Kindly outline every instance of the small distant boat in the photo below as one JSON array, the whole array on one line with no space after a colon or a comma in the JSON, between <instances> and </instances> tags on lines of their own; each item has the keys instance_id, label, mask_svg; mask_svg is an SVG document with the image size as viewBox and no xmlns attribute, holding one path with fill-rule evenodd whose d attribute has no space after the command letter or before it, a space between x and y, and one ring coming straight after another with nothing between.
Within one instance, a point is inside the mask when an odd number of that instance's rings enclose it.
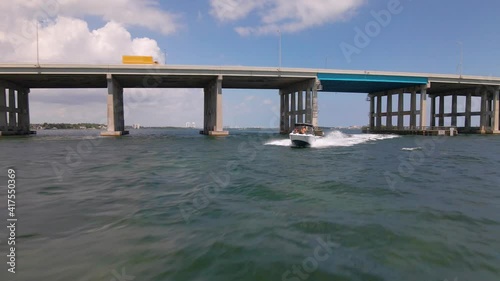
<instances>
[{"instance_id":1,"label":"small distant boat","mask_svg":"<svg viewBox=\"0 0 500 281\"><path fill-rule=\"evenodd\" d=\"M290 139L295 147L309 147L315 142L318 137L323 136L323 132L319 129L315 127L311 124L305 123L296 123L293 131L289 135Z\"/></svg>"}]
</instances>

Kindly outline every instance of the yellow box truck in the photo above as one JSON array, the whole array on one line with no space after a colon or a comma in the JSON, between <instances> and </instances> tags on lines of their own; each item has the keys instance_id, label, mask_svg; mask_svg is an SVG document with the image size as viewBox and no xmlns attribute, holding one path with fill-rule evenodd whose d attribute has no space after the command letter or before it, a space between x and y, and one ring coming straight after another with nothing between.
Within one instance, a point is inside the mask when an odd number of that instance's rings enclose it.
<instances>
[{"instance_id":1,"label":"yellow box truck","mask_svg":"<svg viewBox=\"0 0 500 281\"><path fill-rule=\"evenodd\" d=\"M158 64L158 62L153 60L153 57L151 56L139 56L123 55L122 58L122 63L125 64Z\"/></svg>"}]
</instances>

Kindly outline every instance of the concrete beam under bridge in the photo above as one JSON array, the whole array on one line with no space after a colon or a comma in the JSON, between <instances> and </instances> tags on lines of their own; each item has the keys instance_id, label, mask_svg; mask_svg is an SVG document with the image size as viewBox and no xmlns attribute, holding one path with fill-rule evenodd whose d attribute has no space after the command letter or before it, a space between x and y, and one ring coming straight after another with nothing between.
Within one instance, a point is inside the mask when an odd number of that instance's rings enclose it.
<instances>
[{"instance_id":1,"label":"concrete beam under bridge","mask_svg":"<svg viewBox=\"0 0 500 281\"><path fill-rule=\"evenodd\" d=\"M225 136L229 135L229 132L223 130L223 119L222 96L222 85L223 77L219 76L212 80L204 89L204 126L203 131L199 132L202 134L212 136Z\"/></svg>"},{"instance_id":2,"label":"concrete beam under bridge","mask_svg":"<svg viewBox=\"0 0 500 281\"><path fill-rule=\"evenodd\" d=\"M123 89L116 79L109 73L107 76L107 87L108 91L107 100L107 131L101 133L101 136L119 136L126 135L130 132L125 131L124 118L123 95Z\"/></svg>"}]
</instances>

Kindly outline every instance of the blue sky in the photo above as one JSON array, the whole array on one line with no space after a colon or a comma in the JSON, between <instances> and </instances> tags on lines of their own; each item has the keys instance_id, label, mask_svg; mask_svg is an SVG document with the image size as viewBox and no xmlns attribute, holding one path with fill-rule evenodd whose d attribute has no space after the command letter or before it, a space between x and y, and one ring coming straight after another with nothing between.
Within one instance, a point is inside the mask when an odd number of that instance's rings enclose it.
<instances>
[{"instance_id":1,"label":"blue sky","mask_svg":"<svg viewBox=\"0 0 500 281\"><path fill-rule=\"evenodd\" d=\"M127 0L128 7L116 6L117 11L123 8L122 17L105 12L105 5L100 7L99 1L91 1L83 7L73 7L69 4L61 4L61 8L50 18L67 17L87 22L89 35L111 22L119 24L133 38L148 38L156 51L155 55L163 60L161 52L167 52L167 64L270 66L278 66L279 38L277 30L282 30L282 67L321 68L446 73L457 73L460 59L460 46L463 46L463 73L471 75L500 76L500 21L498 15L500 2L492 0L477 1L451 0L436 1L426 0L415 1L399 0L399 13L391 15L390 21L356 54L347 59L340 47L342 43L355 45L356 28L363 30L374 18L372 14L388 9L388 5L396 5L397 0L370 1L366 0L327 1L285 0L259 0L251 1L229 0L196 0L188 1L172 0L147 2ZM224 90L224 124L232 126L270 126L279 103L277 91ZM319 123L323 126L365 125L368 121L368 105L363 94L319 93ZM190 114L183 115L182 120L166 115L161 124L153 116L142 117L140 113L132 110L130 119L125 120L128 125L136 121L146 125L178 125L188 121L202 122L202 113L199 109L201 94L197 91L193 97L200 100ZM64 121L57 118L77 121L90 115L68 116L68 112L52 115L35 110L33 118L37 121ZM123 17L124 11L133 12L138 19ZM40 99L33 97L36 102L43 104L46 93L40 95ZM47 56L46 63L61 62ZM71 61L77 59L68 55L64 57ZM50 24L45 30L48 37ZM120 54L119 45L115 53ZM164 13L156 15L154 11Z\"/></svg>"}]
</instances>

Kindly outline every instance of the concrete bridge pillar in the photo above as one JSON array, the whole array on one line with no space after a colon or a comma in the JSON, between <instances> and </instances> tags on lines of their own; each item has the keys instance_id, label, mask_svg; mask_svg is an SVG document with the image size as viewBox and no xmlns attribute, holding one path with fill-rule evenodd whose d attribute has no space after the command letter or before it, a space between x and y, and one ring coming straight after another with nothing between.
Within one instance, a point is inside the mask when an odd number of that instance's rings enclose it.
<instances>
[{"instance_id":1,"label":"concrete bridge pillar","mask_svg":"<svg viewBox=\"0 0 500 281\"><path fill-rule=\"evenodd\" d=\"M457 125L457 119L458 109L457 100L458 98L456 94L453 94L452 97L452 110L451 125L452 127L456 127Z\"/></svg>"},{"instance_id":2,"label":"concrete bridge pillar","mask_svg":"<svg viewBox=\"0 0 500 281\"><path fill-rule=\"evenodd\" d=\"M9 92L9 98L8 115L9 119L8 126L9 131L16 131L17 129L17 122L15 99L16 101L15 89L11 88L10 88L8 92Z\"/></svg>"},{"instance_id":3,"label":"concrete bridge pillar","mask_svg":"<svg viewBox=\"0 0 500 281\"><path fill-rule=\"evenodd\" d=\"M18 111L18 128L23 132L30 132L30 126L29 105L29 95L28 97L30 90L28 89L22 89L18 91Z\"/></svg>"},{"instance_id":4,"label":"concrete bridge pillar","mask_svg":"<svg viewBox=\"0 0 500 281\"><path fill-rule=\"evenodd\" d=\"M373 131L375 128L375 95L371 94L369 94L370 109L369 118L369 127L370 131Z\"/></svg>"},{"instance_id":5,"label":"concrete bridge pillar","mask_svg":"<svg viewBox=\"0 0 500 281\"><path fill-rule=\"evenodd\" d=\"M0 132L7 131L8 129L8 125L7 120L8 122L7 115L7 110L6 95L5 90L7 89L4 87L0 86Z\"/></svg>"},{"instance_id":6,"label":"concrete bridge pillar","mask_svg":"<svg viewBox=\"0 0 500 281\"><path fill-rule=\"evenodd\" d=\"M113 78L111 74L107 74L107 131L101 133L101 136L117 136L126 135L130 132L125 131L123 96L123 89L116 79Z\"/></svg>"},{"instance_id":7,"label":"concrete bridge pillar","mask_svg":"<svg viewBox=\"0 0 500 281\"><path fill-rule=\"evenodd\" d=\"M308 87L307 86L306 93L306 103L305 108L306 112L305 117L305 122L308 123L312 123L312 88Z\"/></svg>"},{"instance_id":8,"label":"concrete bridge pillar","mask_svg":"<svg viewBox=\"0 0 500 281\"><path fill-rule=\"evenodd\" d=\"M468 133L471 129L471 120L472 102L472 94L468 93L466 96L466 101L465 108L466 106L465 119L465 128Z\"/></svg>"},{"instance_id":9,"label":"concrete bridge pillar","mask_svg":"<svg viewBox=\"0 0 500 281\"><path fill-rule=\"evenodd\" d=\"M301 88L298 92L298 109L297 122L300 123L304 123L305 111L303 99L304 98L303 91Z\"/></svg>"},{"instance_id":10,"label":"concrete bridge pillar","mask_svg":"<svg viewBox=\"0 0 500 281\"><path fill-rule=\"evenodd\" d=\"M500 87L497 87L493 95L493 120L492 124L493 128L493 133L496 134L500 134Z\"/></svg>"},{"instance_id":11,"label":"concrete bridge pillar","mask_svg":"<svg viewBox=\"0 0 500 281\"><path fill-rule=\"evenodd\" d=\"M377 130L381 130L382 128L382 93L381 95L380 93L376 95L377 100L376 119L376 128Z\"/></svg>"},{"instance_id":12,"label":"concrete bridge pillar","mask_svg":"<svg viewBox=\"0 0 500 281\"><path fill-rule=\"evenodd\" d=\"M284 111L285 119L284 133L287 134L289 133L291 129L290 118L290 95L288 92L285 96L285 107L281 110Z\"/></svg>"},{"instance_id":13,"label":"concrete bridge pillar","mask_svg":"<svg viewBox=\"0 0 500 281\"><path fill-rule=\"evenodd\" d=\"M386 92L387 98L387 104L386 109L387 113L386 118L386 125L387 129L392 129L392 96L393 96L392 92L388 92L390 91Z\"/></svg>"},{"instance_id":14,"label":"concrete bridge pillar","mask_svg":"<svg viewBox=\"0 0 500 281\"><path fill-rule=\"evenodd\" d=\"M219 76L208 84L204 89L204 128L201 133L206 135L215 136L227 136L229 133L223 130L223 120L222 97L222 83L223 77Z\"/></svg>"},{"instance_id":15,"label":"concrete bridge pillar","mask_svg":"<svg viewBox=\"0 0 500 281\"><path fill-rule=\"evenodd\" d=\"M416 107L417 102L416 99L416 91L414 88L411 93L410 110L410 125L411 129L416 129L417 112Z\"/></svg>"},{"instance_id":16,"label":"concrete bridge pillar","mask_svg":"<svg viewBox=\"0 0 500 281\"><path fill-rule=\"evenodd\" d=\"M420 126L421 130L425 130L427 126L426 116L427 106L427 85L422 85L420 91L421 98L420 101Z\"/></svg>"},{"instance_id":17,"label":"concrete bridge pillar","mask_svg":"<svg viewBox=\"0 0 500 281\"><path fill-rule=\"evenodd\" d=\"M488 122L488 96L486 91L483 91L481 94L481 100L480 119L480 133L485 135Z\"/></svg>"},{"instance_id":18,"label":"concrete bridge pillar","mask_svg":"<svg viewBox=\"0 0 500 281\"><path fill-rule=\"evenodd\" d=\"M29 103L29 94L30 90L15 84L5 81L0 81L0 136L13 135L20 135L35 134L36 132L30 130Z\"/></svg>"},{"instance_id":19,"label":"concrete bridge pillar","mask_svg":"<svg viewBox=\"0 0 500 281\"><path fill-rule=\"evenodd\" d=\"M440 96L439 103L439 125L440 127L444 127L444 119L445 101L445 97L442 93Z\"/></svg>"},{"instance_id":20,"label":"concrete bridge pillar","mask_svg":"<svg viewBox=\"0 0 500 281\"><path fill-rule=\"evenodd\" d=\"M404 92L402 89L398 94L398 130L403 130L404 128Z\"/></svg>"},{"instance_id":21,"label":"concrete bridge pillar","mask_svg":"<svg viewBox=\"0 0 500 281\"><path fill-rule=\"evenodd\" d=\"M488 96L488 103L487 101L488 106L487 111L488 109L487 126L490 130L491 131L493 131L493 127L494 111L494 101L493 103L494 97L494 92L492 91Z\"/></svg>"},{"instance_id":22,"label":"concrete bridge pillar","mask_svg":"<svg viewBox=\"0 0 500 281\"><path fill-rule=\"evenodd\" d=\"M436 125L436 107L436 98L435 96L431 96L431 120L430 125L431 127L435 127Z\"/></svg>"},{"instance_id":23,"label":"concrete bridge pillar","mask_svg":"<svg viewBox=\"0 0 500 281\"><path fill-rule=\"evenodd\" d=\"M309 87L311 89L312 101L311 100L312 106L312 117L311 124L316 127L318 126L318 111L319 113L318 104L318 92L317 92L320 85L320 81L316 79L312 80L311 81Z\"/></svg>"},{"instance_id":24,"label":"concrete bridge pillar","mask_svg":"<svg viewBox=\"0 0 500 281\"><path fill-rule=\"evenodd\" d=\"M280 89L280 93L282 102L280 105L280 114L282 118L282 122L280 125L280 134L288 134L291 130L295 123L294 114L294 101L293 103L294 98L293 95L295 90L289 89Z\"/></svg>"},{"instance_id":25,"label":"concrete bridge pillar","mask_svg":"<svg viewBox=\"0 0 500 281\"><path fill-rule=\"evenodd\" d=\"M281 134L284 130L285 122L285 114L284 110L282 110L285 106L285 95L282 89L279 90L280 102L280 132Z\"/></svg>"},{"instance_id":26,"label":"concrete bridge pillar","mask_svg":"<svg viewBox=\"0 0 500 281\"><path fill-rule=\"evenodd\" d=\"M317 94L318 82L315 78L308 81L290 85L286 88L280 89L281 100L280 107L280 114L282 121L280 124L280 134L288 134L293 128L296 123L309 123L315 126L318 126L318 111Z\"/></svg>"},{"instance_id":27,"label":"concrete bridge pillar","mask_svg":"<svg viewBox=\"0 0 500 281\"><path fill-rule=\"evenodd\" d=\"M291 111L290 109L291 117L291 125L294 126L297 122L296 104L296 92L294 89L294 91L290 93L291 101Z\"/></svg>"}]
</instances>

